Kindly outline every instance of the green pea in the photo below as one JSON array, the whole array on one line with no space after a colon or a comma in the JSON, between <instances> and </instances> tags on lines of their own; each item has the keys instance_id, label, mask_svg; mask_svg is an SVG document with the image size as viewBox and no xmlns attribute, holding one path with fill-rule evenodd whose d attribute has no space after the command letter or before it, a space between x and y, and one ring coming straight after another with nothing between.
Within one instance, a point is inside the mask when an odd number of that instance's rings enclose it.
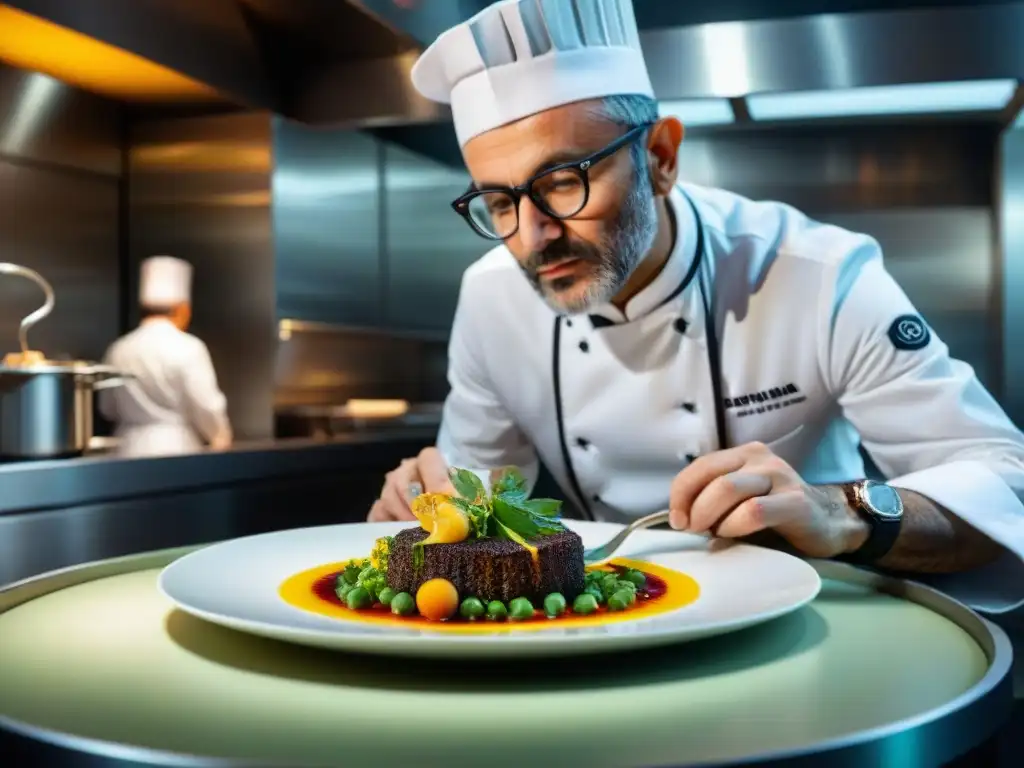
<instances>
[{"instance_id":1,"label":"green pea","mask_svg":"<svg viewBox=\"0 0 1024 768\"><path fill-rule=\"evenodd\" d=\"M634 569L628 569L624 575L623 579L633 584L638 588L644 587L646 583L646 575L641 571Z\"/></svg>"},{"instance_id":2,"label":"green pea","mask_svg":"<svg viewBox=\"0 0 1024 768\"><path fill-rule=\"evenodd\" d=\"M533 618L534 614L534 607L527 598L520 597L512 600L509 605L509 615L511 620L519 621Z\"/></svg>"},{"instance_id":3,"label":"green pea","mask_svg":"<svg viewBox=\"0 0 1024 768\"><path fill-rule=\"evenodd\" d=\"M460 608L460 615L467 619L477 619L483 616L486 611L484 604L477 597L469 597L462 601Z\"/></svg>"},{"instance_id":4,"label":"green pea","mask_svg":"<svg viewBox=\"0 0 1024 768\"><path fill-rule=\"evenodd\" d=\"M598 610L598 603L595 597L591 593L584 592L575 599L573 605L573 612L578 614L585 615L593 613Z\"/></svg>"},{"instance_id":5,"label":"green pea","mask_svg":"<svg viewBox=\"0 0 1024 768\"><path fill-rule=\"evenodd\" d=\"M353 610L365 609L372 606L373 600L370 594L365 588L360 587L356 587L348 593L346 600L349 608Z\"/></svg>"},{"instance_id":6,"label":"green pea","mask_svg":"<svg viewBox=\"0 0 1024 768\"><path fill-rule=\"evenodd\" d=\"M637 590L637 586L633 583L629 581L625 580L619 580L616 584L615 591L620 591L625 590L635 594Z\"/></svg>"},{"instance_id":7,"label":"green pea","mask_svg":"<svg viewBox=\"0 0 1024 768\"><path fill-rule=\"evenodd\" d=\"M415 601L411 594L407 592L399 592L391 598L390 606L393 614L401 616L407 616L412 615L415 611Z\"/></svg>"},{"instance_id":8,"label":"green pea","mask_svg":"<svg viewBox=\"0 0 1024 768\"><path fill-rule=\"evenodd\" d=\"M600 588L606 600L612 596L615 592L619 591L619 583L616 577L609 577L601 582Z\"/></svg>"},{"instance_id":9,"label":"green pea","mask_svg":"<svg viewBox=\"0 0 1024 768\"><path fill-rule=\"evenodd\" d=\"M543 603L545 613L548 617L553 618L560 616L566 611L567 606L567 602L564 596L559 593L553 593L546 596Z\"/></svg>"},{"instance_id":10,"label":"green pea","mask_svg":"<svg viewBox=\"0 0 1024 768\"><path fill-rule=\"evenodd\" d=\"M605 596L600 587L596 585L585 588L583 595L584 594L588 594L593 597L598 605L605 603Z\"/></svg>"},{"instance_id":11,"label":"green pea","mask_svg":"<svg viewBox=\"0 0 1024 768\"><path fill-rule=\"evenodd\" d=\"M501 601L495 600L489 602L487 606L487 619L494 621L500 621L505 619L508 615L508 611L505 605Z\"/></svg>"},{"instance_id":12,"label":"green pea","mask_svg":"<svg viewBox=\"0 0 1024 768\"><path fill-rule=\"evenodd\" d=\"M608 607L609 611L622 611L629 607L635 598L630 592L624 590L617 592L608 599Z\"/></svg>"},{"instance_id":13,"label":"green pea","mask_svg":"<svg viewBox=\"0 0 1024 768\"><path fill-rule=\"evenodd\" d=\"M389 587L385 587L378 592L378 601L385 606L390 606L394 598L397 594L397 592Z\"/></svg>"},{"instance_id":14,"label":"green pea","mask_svg":"<svg viewBox=\"0 0 1024 768\"><path fill-rule=\"evenodd\" d=\"M345 601L349 593L355 588L353 585L349 584L343 580L339 580L339 582L335 589L335 593L340 600Z\"/></svg>"}]
</instances>

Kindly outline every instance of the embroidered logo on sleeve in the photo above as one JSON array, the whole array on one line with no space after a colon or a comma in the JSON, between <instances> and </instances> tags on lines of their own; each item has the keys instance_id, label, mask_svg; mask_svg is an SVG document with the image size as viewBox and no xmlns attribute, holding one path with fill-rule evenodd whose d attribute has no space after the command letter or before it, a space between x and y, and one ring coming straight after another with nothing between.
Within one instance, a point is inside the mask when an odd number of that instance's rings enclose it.
<instances>
[{"instance_id":1,"label":"embroidered logo on sleeve","mask_svg":"<svg viewBox=\"0 0 1024 768\"><path fill-rule=\"evenodd\" d=\"M911 351L921 349L928 345L930 338L930 332L922 319L916 315L901 315L895 319L889 328L888 335L894 347L898 349Z\"/></svg>"}]
</instances>

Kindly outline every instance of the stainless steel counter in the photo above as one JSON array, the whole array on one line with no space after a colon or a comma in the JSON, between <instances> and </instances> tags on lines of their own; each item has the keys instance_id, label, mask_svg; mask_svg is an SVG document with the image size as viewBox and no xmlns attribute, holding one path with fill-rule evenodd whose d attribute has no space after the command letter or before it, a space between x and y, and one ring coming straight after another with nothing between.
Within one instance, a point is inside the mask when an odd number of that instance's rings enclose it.
<instances>
[{"instance_id":1,"label":"stainless steel counter","mask_svg":"<svg viewBox=\"0 0 1024 768\"><path fill-rule=\"evenodd\" d=\"M387 471L434 441L437 430L429 428L347 435L327 441L293 439L239 444L231 450L164 457L129 459L110 454L73 459L0 464L0 585L46 571L94 560L148 550L202 543L278 529L363 520L378 494Z\"/></svg>"},{"instance_id":2,"label":"stainless steel counter","mask_svg":"<svg viewBox=\"0 0 1024 768\"><path fill-rule=\"evenodd\" d=\"M433 441L435 429L408 429L384 433L356 433L327 440L290 439L241 443L223 452L208 451L164 457L128 458L109 452L78 458L0 464L0 515L92 503L107 500L159 493L180 492L218 485L299 474L310 474L342 468L351 469L377 465L382 457L405 456L401 449L417 450Z\"/></svg>"}]
</instances>

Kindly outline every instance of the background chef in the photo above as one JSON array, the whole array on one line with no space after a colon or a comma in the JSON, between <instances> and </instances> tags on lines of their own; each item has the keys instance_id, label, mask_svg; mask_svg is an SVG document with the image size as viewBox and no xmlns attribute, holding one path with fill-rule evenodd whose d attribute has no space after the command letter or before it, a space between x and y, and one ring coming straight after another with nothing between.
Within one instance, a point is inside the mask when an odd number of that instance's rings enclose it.
<instances>
[{"instance_id":1,"label":"background chef","mask_svg":"<svg viewBox=\"0 0 1024 768\"><path fill-rule=\"evenodd\" d=\"M212 449L225 449L232 443L232 431L226 411L226 400L218 385L212 361L206 346L201 340L186 332L191 320L191 288L193 269L186 261L168 256L156 256L143 261L140 271L140 303L143 316L139 327L114 343L107 352L104 362L136 377L125 386L101 391L99 404L102 414L116 424L120 452L129 456L161 455L190 452L209 444Z\"/></svg>"},{"instance_id":2,"label":"background chef","mask_svg":"<svg viewBox=\"0 0 1024 768\"><path fill-rule=\"evenodd\" d=\"M572 500L596 519L626 519L669 507L674 528L740 538L770 528L803 555L844 558L937 577L941 586L984 610L1001 611L1024 602L1024 439L964 363L954 360L883 266L879 244L869 237L810 220L787 205L750 201L729 192L677 183L676 159L684 129L675 118L659 119L629 0L547 3L505 0L441 35L412 70L413 85L427 98L449 104L473 187L455 203L469 225L498 244L465 272L450 342L450 384L438 445L391 472L370 519L408 519L410 495L446 486L446 465L485 469L515 463L535 477L540 457ZM858 445L862 442L890 483L867 484Z\"/></svg>"}]
</instances>

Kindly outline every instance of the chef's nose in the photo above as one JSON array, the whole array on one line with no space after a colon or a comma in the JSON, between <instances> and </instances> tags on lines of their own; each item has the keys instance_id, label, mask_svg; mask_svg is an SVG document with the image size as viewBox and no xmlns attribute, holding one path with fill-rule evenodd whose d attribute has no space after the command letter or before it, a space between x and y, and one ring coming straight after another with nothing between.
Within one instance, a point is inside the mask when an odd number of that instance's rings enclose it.
<instances>
[{"instance_id":1,"label":"chef's nose","mask_svg":"<svg viewBox=\"0 0 1024 768\"><path fill-rule=\"evenodd\" d=\"M562 236L562 226L561 222L545 213L528 197L524 196L521 200L519 206L519 237L522 244L528 252L540 252L548 245Z\"/></svg>"}]
</instances>

